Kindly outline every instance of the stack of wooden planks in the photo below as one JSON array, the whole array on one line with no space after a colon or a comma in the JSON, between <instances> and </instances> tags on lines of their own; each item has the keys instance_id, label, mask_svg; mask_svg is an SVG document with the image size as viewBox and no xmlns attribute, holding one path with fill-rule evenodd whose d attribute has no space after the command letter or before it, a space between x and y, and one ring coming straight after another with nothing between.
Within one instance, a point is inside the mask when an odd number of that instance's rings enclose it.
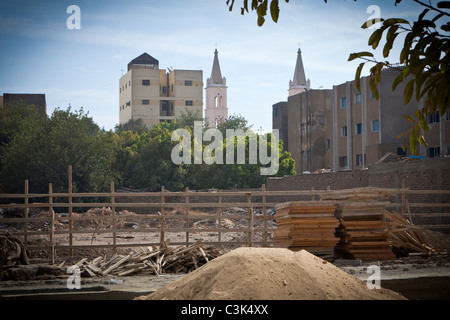
<instances>
[{"instance_id":1,"label":"stack of wooden planks","mask_svg":"<svg viewBox=\"0 0 450 320\"><path fill-rule=\"evenodd\" d=\"M339 221L335 216L335 210L336 206L334 203L323 201L298 201L285 203L276 206L276 212L275 217L278 223L278 226L274 234L274 239L278 247L284 247L296 251L304 249L311 253L321 257L325 259L334 257L334 249L339 240L335 235L336 228L339 227Z\"/></svg>"},{"instance_id":2,"label":"stack of wooden planks","mask_svg":"<svg viewBox=\"0 0 450 320\"><path fill-rule=\"evenodd\" d=\"M336 256L348 259L373 260L390 260L396 258L392 251L388 227L384 218L384 212L387 202L381 201L370 201L367 199L363 201L354 201L351 200L342 202L337 205L336 214L340 221L340 225L336 233L340 240L336 248Z\"/></svg>"},{"instance_id":3,"label":"stack of wooden planks","mask_svg":"<svg viewBox=\"0 0 450 320\"><path fill-rule=\"evenodd\" d=\"M433 232L420 226L415 225L411 222L395 211L391 212L386 210L384 211L387 222L390 229L390 236L393 246L401 250L406 250L407 253L412 252L428 255L450 254L450 245L440 238L439 233Z\"/></svg>"},{"instance_id":4,"label":"stack of wooden planks","mask_svg":"<svg viewBox=\"0 0 450 320\"><path fill-rule=\"evenodd\" d=\"M86 258L81 259L74 265L80 268L81 274L92 277L97 276L124 276L133 275L139 273L147 273L159 275L163 273L187 273L199 267L220 255L220 254L215 248L203 248L201 245L201 239L194 244L187 246L170 247L167 241L162 248L155 247L141 248L137 251L132 251L126 255L115 254L111 258L107 258L100 256L90 261Z\"/></svg>"}]
</instances>

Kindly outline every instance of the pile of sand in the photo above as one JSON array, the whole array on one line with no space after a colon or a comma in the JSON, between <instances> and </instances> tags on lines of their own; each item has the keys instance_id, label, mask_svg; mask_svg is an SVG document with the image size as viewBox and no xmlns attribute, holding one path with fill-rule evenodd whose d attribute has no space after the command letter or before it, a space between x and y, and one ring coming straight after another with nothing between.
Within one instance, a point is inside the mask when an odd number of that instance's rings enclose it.
<instances>
[{"instance_id":1,"label":"pile of sand","mask_svg":"<svg viewBox=\"0 0 450 320\"><path fill-rule=\"evenodd\" d=\"M294 252L287 249L275 248L238 248L223 255L213 260L187 275L149 295L136 298L148 300L244 300L256 299L261 300L331 300L380 299L392 300L405 298L399 294L386 289L375 289L369 290L366 283L339 269L330 263L305 251Z\"/></svg>"}]
</instances>

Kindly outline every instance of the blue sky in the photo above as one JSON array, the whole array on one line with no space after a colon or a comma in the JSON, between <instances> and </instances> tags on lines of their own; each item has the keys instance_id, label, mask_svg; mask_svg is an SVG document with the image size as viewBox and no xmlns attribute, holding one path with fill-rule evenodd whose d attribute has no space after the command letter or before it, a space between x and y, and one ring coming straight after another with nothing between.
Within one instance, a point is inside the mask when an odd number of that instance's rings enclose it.
<instances>
[{"instance_id":1,"label":"blue sky","mask_svg":"<svg viewBox=\"0 0 450 320\"><path fill-rule=\"evenodd\" d=\"M292 0L287 4L280 0L281 11L279 22L275 25L268 16L263 27L257 27L255 12L241 16L240 11L242 0L236 0L234 11L229 13L225 0L184 0L86 1L82 0L34 1L13 0L0 2L0 93L46 93L47 111L50 115L57 106L65 110L70 105L77 110L81 108L88 112L101 127L112 129L119 121L119 79L126 70L128 62L145 52L158 59L162 68L203 70L204 84L210 75L215 48L218 48L222 74L227 78L229 114L239 114L245 117L255 129L271 130L272 105L287 98L288 83L293 77L297 52L300 43L306 75L314 89L327 88L353 79L358 62L347 62L349 53L368 50L367 41L372 31L359 28L372 15L366 9L372 5L378 5L382 18L400 17L412 20L423 10L411 0L404 0L396 7L393 0L375 1L328 0L328 4L317 0ZM71 4L81 7L81 30L69 30L65 25L70 15L65 12ZM392 52L391 62L397 62L399 42Z\"/></svg>"}]
</instances>

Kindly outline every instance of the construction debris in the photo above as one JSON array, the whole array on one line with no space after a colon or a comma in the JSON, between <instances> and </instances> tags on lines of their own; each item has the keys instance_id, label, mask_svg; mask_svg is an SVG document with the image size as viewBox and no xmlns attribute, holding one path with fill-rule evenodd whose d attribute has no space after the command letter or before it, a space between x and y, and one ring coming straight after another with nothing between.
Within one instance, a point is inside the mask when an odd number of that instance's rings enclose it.
<instances>
[{"instance_id":1,"label":"construction debris","mask_svg":"<svg viewBox=\"0 0 450 320\"><path fill-rule=\"evenodd\" d=\"M391 212L385 210L384 215L388 222L390 237L393 246L399 250L406 250L407 253L412 252L419 253L427 255L448 254L450 253L450 248L448 244L440 239L437 234L429 230L414 224L395 211Z\"/></svg>"},{"instance_id":2,"label":"construction debris","mask_svg":"<svg viewBox=\"0 0 450 320\"><path fill-rule=\"evenodd\" d=\"M152 247L142 248L138 251L132 251L126 255L115 254L111 258L107 259L104 257L100 256L90 261L86 258L81 259L74 265L80 268L80 274L91 277L98 276L123 276L134 275L138 273L148 273L158 275L165 273L187 273L199 267L220 255L219 251L213 248L203 248L201 245L202 240L199 240L193 244L188 246L169 247L169 241L165 242L163 247L159 248L154 246Z\"/></svg>"},{"instance_id":3,"label":"construction debris","mask_svg":"<svg viewBox=\"0 0 450 320\"><path fill-rule=\"evenodd\" d=\"M0 235L0 266L23 265L29 265L29 255L27 250L20 239L14 236L7 232L6 234Z\"/></svg>"},{"instance_id":4,"label":"construction debris","mask_svg":"<svg viewBox=\"0 0 450 320\"><path fill-rule=\"evenodd\" d=\"M275 217L278 222L278 227L274 234L274 239L278 246L297 251L304 249L314 254L323 258L333 258L335 245L340 241L335 236L335 231L339 226L339 221L335 216L335 204L323 201L300 201L296 202L289 202L276 206L276 212Z\"/></svg>"}]
</instances>

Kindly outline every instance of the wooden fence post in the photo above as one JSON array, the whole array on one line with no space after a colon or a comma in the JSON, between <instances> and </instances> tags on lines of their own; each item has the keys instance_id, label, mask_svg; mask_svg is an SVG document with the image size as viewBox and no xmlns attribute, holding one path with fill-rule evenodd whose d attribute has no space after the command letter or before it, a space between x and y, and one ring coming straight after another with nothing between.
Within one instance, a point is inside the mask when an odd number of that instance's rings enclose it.
<instances>
[{"instance_id":1,"label":"wooden fence post","mask_svg":"<svg viewBox=\"0 0 450 320\"><path fill-rule=\"evenodd\" d=\"M24 211L24 216L26 220L24 223L24 230L25 234L24 237L24 241L25 245L27 245L28 239L27 232L28 234L28 206L29 200L28 196L29 192L29 181L27 180L25 180L25 191L24 204L25 204Z\"/></svg>"},{"instance_id":2,"label":"wooden fence post","mask_svg":"<svg viewBox=\"0 0 450 320\"><path fill-rule=\"evenodd\" d=\"M264 247L267 247L267 236L268 234L267 229L267 225L266 200L266 188L265 184L262 184L262 192L263 192L262 196L262 200L263 208L262 206L263 213L262 215L264 219L263 221L264 223Z\"/></svg>"},{"instance_id":3,"label":"wooden fence post","mask_svg":"<svg viewBox=\"0 0 450 320\"><path fill-rule=\"evenodd\" d=\"M73 190L72 175L72 167L70 164L68 167L68 199L69 205L68 209L69 221L69 246L70 256L73 256L73 223L72 218L73 214L72 209L73 211L72 202L73 200L72 195Z\"/></svg>"},{"instance_id":4,"label":"wooden fence post","mask_svg":"<svg viewBox=\"0 0 450 320\"><path fill-rule=\"evenodd\" d=\"M164 243L164 237L165 217L164 218L165 212L165 205L164 207L165 202L165 198L164 193L165 189L163 185L161 188L161 221L160 238L161 248L163 247Z\"/></svg>"},{"instance_id":5,"label":"wooden fence post","mask_svg":"<svg viewBox=\"0 0 450 320\"><path fill-rule=\"evenodd\" d=\"M247 193L247 198L248 202L250 205L248 206L249 220L249 233L248 244L251 248L253 245L254 232L253 225L254 217L253 208L251 205L251 193Z\"/></svg>"},{"instance_id":6,"label":"wooden fence post","mask_svg":"<svg viewBox=\"0 0 450 320\"><path fill-rule=\"evenodd\" d=\"M51 255L52 263L56 262L55 261L55 213L53 209L53 197L52 193L53 193L52 187L52 183L49 183L49 211L51 218L50 238L51 248Z\"/></svg>"},{"instance_id":7,"label":"wooden fence post","mask_svg":"<svg viewBox=\"0 0 450 320\"><path fill-rule=\"evenodd\" d=\"M218 190L218 197L219 211L219 215L222 216L223 212L222 207L220 205L222 202L222 194L221 190ZM222 220L220 216L218 219L218 222L219 230L221 229L221 222ZM219 245L221 242L221 231L218 232L218 239Z\"/></svg>"},{"instance_id":8,"label":"wooden fence post","mask_svg":"<svg viewBox=\"0 0 450 320\"><path fill-rule=\"evenodd\" d=\"M116 217L115 194L115 186L114 181L111 181L111 204L112 216L113 236L113 242L114 250L116 253L117 249L117 245L116 224Z\"/></svg>"},{"instance_id":9,"label":"wooden fence post","mask_svg":"<svg viewBox=\"0 0 450 320\"><path fill-rule=\"evenodd\" d=\"M189 208L190 207L186 206L186 213L187 217L186 220L186 229L189 229ZM187 194L189 191L189 187L186 187L185 192L186 190L185 203L189 204L189 195ZM188 244L189 240L189 231L186 231L186 241Z\"/></svg>"}]
</instances>

